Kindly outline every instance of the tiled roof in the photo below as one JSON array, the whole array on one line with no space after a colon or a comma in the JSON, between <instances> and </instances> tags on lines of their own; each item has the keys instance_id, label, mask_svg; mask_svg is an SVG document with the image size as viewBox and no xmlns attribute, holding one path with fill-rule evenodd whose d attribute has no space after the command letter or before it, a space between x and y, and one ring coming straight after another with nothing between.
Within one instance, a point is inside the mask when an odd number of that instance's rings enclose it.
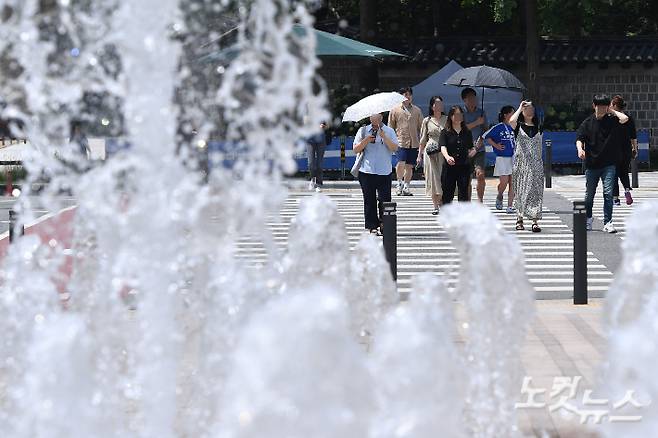
<instances>
[{"instance_id":1,"label":"tiled roof","mask_svg":"<svg viewBox=\"0 0 658 438\"><path fill-rule=\"evenodd\" d=\"M452 59L465 66L487 63L496 64L516 64L525 62L525 40L521 38L501 38L495 39L473 38L438 38L413 41L404 41L389 39L379 39L375 44L384 48L408 55L407 59L390 60L390 62L430 62L445 63ZM652 38L638 38L600 39L545 39L540 41L540 62L557 64L574 63L654 63L658 57L658 37Z\"/></svg>"}]
</instances>

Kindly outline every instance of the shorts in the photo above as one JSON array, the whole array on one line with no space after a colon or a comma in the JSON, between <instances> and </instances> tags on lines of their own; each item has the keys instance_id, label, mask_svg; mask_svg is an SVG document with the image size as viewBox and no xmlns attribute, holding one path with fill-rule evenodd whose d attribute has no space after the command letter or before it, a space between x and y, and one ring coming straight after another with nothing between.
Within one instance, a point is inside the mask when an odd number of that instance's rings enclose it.
<instances>
[{"instance_id":1,"label":"shorts","mask_svg":"<svg viewBox=\"0 0 658 438\"><path fill-rule=\"evenodd\" d=\"M486 153L484 150L477 152L473 158L472 159L472 164L474 168L480 168L484 171L486 167Z\"/></svg>"},{"instance_id":2,"label":"shorts","mask_svg":"<svg viewBox=\"0 0 658 438\"><path fill-rule=\"evenodd\" d=\"M508 157L498 156L496 159L493 176L505 176L512 175L513 161L513 157Z\"/></svg>"},{"instance_id":3,"label":"shorts","mask_svg":"<svg viewBox=\"0 0 658 438\"><path fill-rule=\"evenodd\" d=\"M404 162L409 165L416 165L419 149L417 148L404 148L400 147L397 151L397 158L399 162Z\"/></svg>"}]
</instances>

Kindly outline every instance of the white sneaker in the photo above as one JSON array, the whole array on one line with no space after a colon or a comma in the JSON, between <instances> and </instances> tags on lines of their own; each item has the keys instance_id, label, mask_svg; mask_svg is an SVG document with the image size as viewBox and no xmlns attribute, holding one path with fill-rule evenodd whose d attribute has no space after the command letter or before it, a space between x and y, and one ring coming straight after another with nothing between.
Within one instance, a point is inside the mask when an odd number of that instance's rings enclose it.
<instances>
[{"instance_id":1,"label":"white sneaker","mask_svg":"<svg viewBox=\"0 0 658 438\"><path fill-rule=\"evenodd\" d=\"M403 188L404 186L402 182L400 181L398 181L397 189L396 193L399 197L400 196L403 194Z\"/></svg>"},{"instance_id":2,"label":"white sneaker","mask_svg":"<svg viewBox=\"0 0 658 438\"><path fill-rule=\"evenodd\" d=\"M514 207L507 207L506 212L508 214L513 214L515 211Z\"/></svg>"},{"instance_id":3,"label":"white sneaker","mask_svg":"<svg viewBox=\"0 0 658 438\"><path fill-rule=\"evenodd\" d=\"M586 221L586 230L588 231L592 231L593 229L593 218L587 218Z\"/></svg>"},{"instance_id":4,"label":"white sneaker","mask_svg":"<svg viewBox=\"0 0 658 438\"><path fill-rule=\"evenodd\" d=\"M320 193L322 190L320 186L316 186L315 188L315 192Z\"/></svg>"},{"instance_id":5,"label":"white sneaker","mask_svg":"<svg viewBox=\"0 0 658 438\"><path fill-rule=\"evenodd\" d=\"M617 233L617 231L612 222L613 221L611 221L604 225L603 230L604 231L611 234Z\"/></svg>"}]
</instances>

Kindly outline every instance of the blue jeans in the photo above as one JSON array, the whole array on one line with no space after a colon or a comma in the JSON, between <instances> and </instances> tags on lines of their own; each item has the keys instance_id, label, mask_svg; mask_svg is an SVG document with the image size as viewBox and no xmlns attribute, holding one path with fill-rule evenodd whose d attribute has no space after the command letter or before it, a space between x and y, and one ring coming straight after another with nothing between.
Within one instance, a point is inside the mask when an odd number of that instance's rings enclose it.
<instances>
[{"instance_id":1,"label":"blue jeans","mask_svg":"<svg viewBox=\"0 0 658 438\"><path fill-rule=\"evenodd\" d=\"M613 206L613 190L616 177L616 170L615 165L610 165L599 169L586 169L585 173L586 179L586 196L585 200L587 217L591 219L594 198L599 180L603 181L603 194L604 202L603 206L604 214L604 225L612 220Z\"/></svg>"}]
</instances>

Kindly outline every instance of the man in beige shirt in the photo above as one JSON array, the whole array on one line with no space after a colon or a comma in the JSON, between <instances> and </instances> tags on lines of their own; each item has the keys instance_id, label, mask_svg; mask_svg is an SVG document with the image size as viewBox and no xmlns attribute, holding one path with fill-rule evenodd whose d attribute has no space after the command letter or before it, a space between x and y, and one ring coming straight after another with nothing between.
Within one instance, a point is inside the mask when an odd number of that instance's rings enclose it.
<instances>
[{"instance_id":1,"label":"man in beige shirt","mask_svg":"<svg viewBox=\"0 0 658 438\"><path fill-rule=\"evenodd\" d=\"M406 100L401 104L390 111L389 118L389 126L395 130L399 141L399 147L397 151L398 162L396 166L396 173L398 182L397 195L412 196L409 186L413 173L413 167L423 159L418 157L420 133L423 118L421 110L412 103L413 95L411 87L404 87L398 92L405 96Z\"/></svg>"}]
</instances>

